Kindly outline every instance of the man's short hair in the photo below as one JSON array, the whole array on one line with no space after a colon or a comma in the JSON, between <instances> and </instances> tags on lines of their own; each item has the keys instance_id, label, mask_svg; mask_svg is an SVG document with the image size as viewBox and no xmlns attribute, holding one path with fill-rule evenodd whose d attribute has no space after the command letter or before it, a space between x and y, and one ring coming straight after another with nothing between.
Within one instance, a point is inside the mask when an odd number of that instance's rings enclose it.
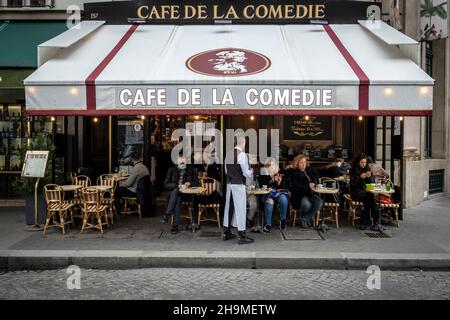
<instances>
[{"instance_id":1,"label":"man's short hair","mask_svg":"<svg viewBox=\"0 0 450 320\"><path fill-rule=\"evenodd\" d=\"M140 155L138 154L140 153L133 153L131 156L131 160L135 162L137 162L141 160L142 159Z\"/></svg>"}]
</instances>

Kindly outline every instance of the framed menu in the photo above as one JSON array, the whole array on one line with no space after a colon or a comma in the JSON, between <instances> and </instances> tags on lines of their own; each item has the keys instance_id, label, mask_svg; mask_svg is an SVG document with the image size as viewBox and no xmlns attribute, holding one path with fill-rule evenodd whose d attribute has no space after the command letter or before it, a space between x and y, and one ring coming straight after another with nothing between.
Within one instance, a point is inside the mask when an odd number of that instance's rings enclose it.
<instances>
[{"instance_id":1,"label":"framed menu","mask_svg":"<svg viewBox=\"0 0 450 320\"><path fill-rule=\"evenodd\" d=\"M49 153L49 151L27 151L26 153L21 176L25 177L42 178L46 175L45 174Z\"/></svg>"},{"instance_id":2,"label":"framed menu","mask_svg":"<svg viewBox=\"0 0 450 320\"><path fill-rule=\"evenodd\" d=\"M283 136L284 140L332 140L332 117L316 117L312 116L307 118L300 116L285 116L284 119L284 125Z\"/></svg>"}]
</instances>

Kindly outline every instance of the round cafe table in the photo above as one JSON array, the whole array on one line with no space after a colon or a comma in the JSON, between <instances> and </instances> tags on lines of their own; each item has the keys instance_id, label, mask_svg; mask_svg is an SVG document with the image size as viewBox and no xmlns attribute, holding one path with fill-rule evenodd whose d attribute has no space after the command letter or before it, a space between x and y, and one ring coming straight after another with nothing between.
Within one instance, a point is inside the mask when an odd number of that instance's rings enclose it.
<instances>
[{"instance_id":1,"label":"round cafe table","mask_svg":"<svg viewBox=\"0 0 450 320\"><path fill-rule=\"evenodd\" d=\"M90 188L94 188L100 191L100 192L104 192L109 191L113 188L112 186L104 185L92 185L94 186L90 186Z\"/></svg>"},{"instance_id":2,"label":"round cafe table","mask_svg":"<svg viewBox=\"0 0 450 320\"><path fill-rule=\"evenodd\" d=\"M196 196L200 194L203 194L207 189L203 187L189 187L187 188L181 188L180 187L179 192L183 194L191 195L193 196L192 203L192 220L191 224L188 225L188 229L192 231L192 232L196 232L201 227L195 221L195 212Z\"/></svg>"},{"instance_id":3,"label":"round cafe table","mask_svg":"<svg viewBox=\"0 0 450 320\"><path fill-rule=\"evenodd\" d=\"M312 191L319 194L319 195L322 199L324 202L324 195L334 195L338 194L340 190L336 188L325 188L327 187L318 188L317 186L311 190L314 190ZM326 232L327 232L329 228L325 223L324 219L323 218L323 205L320 211L321 218L321 222L320 226L317 227L318 230L320 230L325 233Z\"/></svg>"},{"instance_id":4,"label":"round cafe table","mask_svg":"<svg viewBox=\"0 0 450 320\"><path fill-rule=\"evenodd\" d=\"M263 189L262 188L258 189L253 189L247 188L246 191L247 195L255 195L257 199L256 216L256 225L250 229L250 232L262 233L262 227L260 224L260 196L266 195L270 193L274 189L269 188Z\"/></svg>"},{"instance_id":5,"label":"round cafe table","mask_svg":"<svg viewBox=\"0 0 450 320\"><path fill-rule=\"evenodd\" d=\"M82 188L82 186L76 185L60 185L61 189L65 192L73 192L78 190Z\"/></svg>"},{"instance_id":6,"label":"round cafe table","mask_svg":"<svg viewBox=\"0 0 450 320\"><path fill-rule=\"evenodd\" d=\"M120 175L116 173L110 175L114 178L112 179L114 179L119 182L122 181L124 181L128 179L129 175L130 174Z\"/></svg>"}]
</instances>

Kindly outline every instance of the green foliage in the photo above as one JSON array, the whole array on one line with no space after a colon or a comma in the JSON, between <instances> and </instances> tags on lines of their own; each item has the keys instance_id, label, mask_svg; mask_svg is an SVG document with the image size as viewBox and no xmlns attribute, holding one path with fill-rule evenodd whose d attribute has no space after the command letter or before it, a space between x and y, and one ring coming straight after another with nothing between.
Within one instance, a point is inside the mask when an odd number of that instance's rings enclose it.
<instances>
[{"instance_id":1,"label":"green foliage","mask_svg":"<svg viewBox=\"0 0 450 320\"><path fill-rule=\"evenodd\" d=\"M49 160L47 164L45 176L40 180L39 189L46 184L51 183L52 162L50 161L53 157L56 147L51 138L49 134L40 132L33 138L28 140L27 145L22 145L19 151L19 156L22 163L24 162L25 156L27 151L49 151ZM20 177L13 182L12 185L15 190L24 192L25 193L34 193L35 179L28 178L24 177Z\"/></svg>"},{"instance_id":2,"label":"green foliage","mask_svg":"<svg viewBox=\"0 0 450 320\"><path fill-rule=\"evenodd\" d=\"M445 2L435 6L432 0L423 0L425 1L421 4L421 8L420 13L422 18L423 17L430 18L430 22L431 24L431 19L432 17L437 16L443 19L447 19L447 10L445 6L448 4Z\"/></svg>"}]
</instances>

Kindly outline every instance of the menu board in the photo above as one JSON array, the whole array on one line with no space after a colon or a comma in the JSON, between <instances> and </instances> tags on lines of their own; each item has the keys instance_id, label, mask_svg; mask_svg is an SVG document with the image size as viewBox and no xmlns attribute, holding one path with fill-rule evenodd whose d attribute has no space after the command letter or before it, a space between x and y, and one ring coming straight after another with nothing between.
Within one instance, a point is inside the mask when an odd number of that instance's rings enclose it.
<instances>
[{"instance_id":1,"label":"menu board","mask_svg":"<svg viewBox=\"0 0 450 320\"><path fill-rule=\"evenodd\" d=\"M283 136L284 140L332 140L332 117L317 117L311 116L307 118L300 116L285 116L284 119L284 132Z\"/></svg>"},{"instance_id":2,"label":"menu board","mask_svg":"<svg viewBox=\"0 0 450 320\"><path fill-rule=\"evenodd\" d=\"M21 176L26 177L42 178L45 176L45 172L49 154L49 151L28 151L27 150Z\"/></svg>"}]
</instances>

